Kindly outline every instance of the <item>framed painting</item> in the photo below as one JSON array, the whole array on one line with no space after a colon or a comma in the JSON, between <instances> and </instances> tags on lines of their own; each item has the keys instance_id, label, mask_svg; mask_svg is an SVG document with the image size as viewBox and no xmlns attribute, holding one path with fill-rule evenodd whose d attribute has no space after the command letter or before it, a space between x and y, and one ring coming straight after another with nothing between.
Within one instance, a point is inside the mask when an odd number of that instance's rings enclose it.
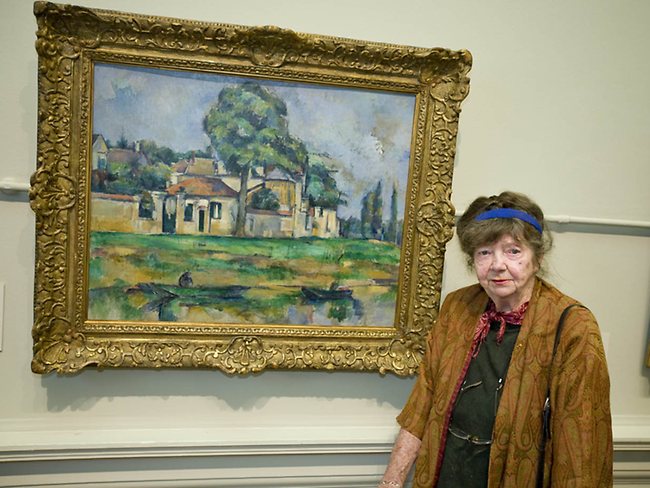
<instances>
[{"instance_id":1,"label":"framed painting","mask_svg":"<svg viewBox=\"0 0 650 488\"><path fill-rule=\"evenodd\" d=\"M299 33L274 27L250 27L179 20L36 2L39 89L38 165L31 182L30 201L36 216L36 250L33 372L75 373L85 367L215 368L235 375L271 369L345 369L409 375L416 370L439 305L445 243L451 238L455 212L450 201L454 153L461 103L468 93L469 52L393 45Z\"/></svg>"}]
</instances>

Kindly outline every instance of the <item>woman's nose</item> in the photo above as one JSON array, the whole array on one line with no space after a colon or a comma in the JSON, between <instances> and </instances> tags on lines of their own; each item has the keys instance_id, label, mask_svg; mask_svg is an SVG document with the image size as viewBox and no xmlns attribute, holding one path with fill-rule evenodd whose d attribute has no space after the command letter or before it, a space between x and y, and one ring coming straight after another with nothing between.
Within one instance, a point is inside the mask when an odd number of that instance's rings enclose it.
<instances>
[{"instance_id":1,"label":"woman's nose","mask_svg":"<svg viewBox=\"0 0 650 488\"><path fill-rule=\"evenodd\" d=\"M492 256L491 267L492 269L499 270L504 269L505 265L504 257L501 253L497 252L495 252Z\"/></svg>"}]
</instances>

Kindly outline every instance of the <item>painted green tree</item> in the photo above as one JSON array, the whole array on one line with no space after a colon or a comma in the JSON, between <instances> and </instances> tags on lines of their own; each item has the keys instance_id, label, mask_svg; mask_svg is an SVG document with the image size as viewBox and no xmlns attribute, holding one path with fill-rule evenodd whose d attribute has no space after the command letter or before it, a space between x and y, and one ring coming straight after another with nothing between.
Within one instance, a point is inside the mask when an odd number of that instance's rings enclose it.
<instances>
[{"instance_id":1,"label":"painted green tree","mask_svg":"<svg viewBox=\"0 0 650 488\"><path fill-rule=\"evenodd\" d=\"M224 161L228 171L239 176L240 182L237 212L234 235L245 236L246 209L246 199L248 188L248 180L253 169L267 167L280 167L291 173L303 173L307 164L307 151L301 140L291 136L288 129L287 108L285 102L276 94L254 82L247 82L223 88L219 94L217 102L209 110L204 119L204 129L220 159Z\"/></svg>"},{"instance_id":2,"label":"painted green tree","mask_svg":"<svg viewBox=\"0 0 650 488\"><path fill-rule=\"evenodd\" d=\"M280 207L280 202L278 196L271 189L267 188L263 188L253 193L251 200L251 207L257 209L277 211Z\"/></svg>"},{"instance_id":3,"label":"painted green tree","mask_svg":"<svg viewBox=\"0 0 650 488\"><path fill-rule=\"evenodd\" d=\"M339 189L336 180L333 176L336 170L332 170L327 163L327 157L319 154L310 153L309 157L309 161L306 178L306 194L309 199L310 205L320 207L332 209L336 209L338 205L346 203L342 193Z\"/></svg>"}]
</instances>

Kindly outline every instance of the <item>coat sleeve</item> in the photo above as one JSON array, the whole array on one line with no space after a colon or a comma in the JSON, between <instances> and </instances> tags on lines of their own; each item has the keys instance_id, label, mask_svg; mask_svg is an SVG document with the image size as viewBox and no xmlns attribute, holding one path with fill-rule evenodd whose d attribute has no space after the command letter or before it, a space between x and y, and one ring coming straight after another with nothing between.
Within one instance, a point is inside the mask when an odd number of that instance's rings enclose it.
<instances>
[{"instance_id":1,"label":"coat sleeve","mask_svg":"<svg viewBox=\"0 0 650 488\"><path fill-rule=\"evenodd\" d=\"M441 308L436 322L429 333L425 344L426 350L420 366L417 380L403 409L396 420L402 428L422 440L422 437L432 408L433 382L432 372L439 359L439 349L441 341L441 335L445 335L445 319L448 313L450 297L446 298Z\"/></svg>"},{"instance_id":2,"label":"coat sleeve","mask_svg":"<svg viewBox=\"0 0 650 488\"><path fill-rule=\"evenodd\" d=\"M597 323L588 309L572 309L567 318L557 354L554 378L552 382L552 399L551 460L547 455L547 461L551 466L551 486L596 488L612 486L613 454L610 402L610 383L602 340Z\"/></svg>"},{"instance_id":3,"label":"coat sleeve","mask_svg":"<svg viewBox=\"0 0 650 488\"><path fill-rule=\"evenodd\" d=\"M422 439L431 408L432 396L433 392L429 365L429 358L431 354L430 339L426 342L427 347L423 361L420 365L418 377L409 397L397 419L398 424L404 429L421 440Z\"/></svg>"}]
</instances>

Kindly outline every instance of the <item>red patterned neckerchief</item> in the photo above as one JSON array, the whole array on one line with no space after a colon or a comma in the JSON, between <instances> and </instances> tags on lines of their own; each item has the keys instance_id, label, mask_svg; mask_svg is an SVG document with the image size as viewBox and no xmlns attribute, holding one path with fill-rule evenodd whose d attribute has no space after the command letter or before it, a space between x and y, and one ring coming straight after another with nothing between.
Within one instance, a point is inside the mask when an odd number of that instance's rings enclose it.
<instances>
[{"instance_id":1,"label":"red patterned neckerchief","mask_svg":"<svg viewBox=\"0 0 650 488\"><path fill-rule=\"evenodd\" d=\"M494 302L490 300L488 307L484 313L480 317L474 334L473 343L473 349L472 358L477 356L481 345L485 340L490 329L490 324L495 321L501 323L496 338L498 344L502 343L506 328L506 323L514 325L521 325L529 302L526 302L516 309L511 311L501 312L497 311Z\"/></svg>"}]
</instances>

